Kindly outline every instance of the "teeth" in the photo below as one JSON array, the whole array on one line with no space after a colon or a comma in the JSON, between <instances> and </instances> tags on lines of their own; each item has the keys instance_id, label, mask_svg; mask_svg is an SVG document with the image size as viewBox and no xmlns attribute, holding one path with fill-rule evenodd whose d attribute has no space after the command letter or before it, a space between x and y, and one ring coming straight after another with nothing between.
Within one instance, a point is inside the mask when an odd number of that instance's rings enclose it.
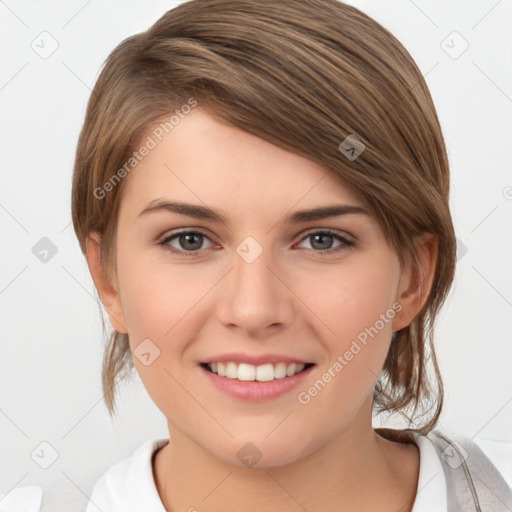
<instances>
[{"instance_id":1,"label":"teeth","mask_svg":"<svg viewBox=\"0 0 512 512\"><path fill-rule=\"evenodd\" d=\"M226 377L231 378L233 379L238 378L238 366L236 363L232 362L228 362L226 365Z\"/></svg>"},{"instance_id":2,"label":"teeth","mask_svg":"<svg viewBox=\"0 0 512 512\"><path fill-rule=\"evenodd\" d=\"M291 376L295 373L297 366L294 362L287 367L287 371L286 372L287 376Z\"/></svg>"},{"instance_id":3,"label":"teeth","mask_svg":"<svg viewBox=\"0 0 512 512\"><path fill-rule=\"evenodd\" d=\"M234 378L238 378L238 380L251 381L255 380L255 374L257 369L252 365L241 363L238 367L237 371ZM236 370L236 363L228 363L234 365Z\"/></svg>"},{"instance_id":4,"label":"teeth","mask_svg":"<svg viewBox=\"0 0 512 512\"><path fill-rule=\"evenodd\" d=\"M277 363L274 369L274 378L278 379L286 377L287 365L284 363Z\"/></svg>"},{"instance_id":5,"label":"teeth","mask_svg":"<svg viewBox=\"0 0 512 512\"><path fill-rule=\"evenodd\" d=\"M272 364L265 364L259 366L255 368L256 374L256 380L266 382L264 381L269 381L274 380L275 375L274 368Z\"/></svg>"},{"instance_id":6,"label":"teeth","mask_svg":"<svg viewBox=\"0 0 512 512\"><path fill-rule=\"evenodd\" d=\"M207 363L210 370L220 376L243 381L257 381L264 382L276 379L280 379L298 374L304 370L305 364L298 364L294 363L288 364L281 362L274 364L265 364L257 366L245 363L236 364L235 362L217 363Z\"/></svg>"}]
</instances>

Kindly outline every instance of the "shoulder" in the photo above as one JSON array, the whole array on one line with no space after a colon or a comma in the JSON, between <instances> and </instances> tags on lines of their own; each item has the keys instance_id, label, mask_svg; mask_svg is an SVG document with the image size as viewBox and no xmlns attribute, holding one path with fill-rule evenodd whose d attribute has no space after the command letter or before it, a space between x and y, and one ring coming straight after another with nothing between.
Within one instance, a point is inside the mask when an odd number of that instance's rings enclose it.
<instances>
[{"instance_id":1,"label":"shoulder","mask_svg":"<svg viewBox=\"0 0 512 512\"><path fill-rule=\"evenodd\" d=\"M483 438L471 438L464 436L454 434L450 434L435 429L426 436L434 445L438 447L440 457L451 467L455 468L461 465L465 464L477 471L494 469L498 471L510 488L512 488L512 441L495 440Z\"/></svg>"},{"instance_id":2,"label":"shoulder","mask_svg":"<svg viewBox=\"0 0 512 512\"><path fill-rule=\"evenodd\" d=\"M108 468L96 483L93 489L86 512L112 512L121 510L124 512L144 510L148 512L165 512L157 491L154 481L152 469L152 458L156 450L168 443L168 439L156 439L145 443L135 450L132 454Z\"/></svg>"},{"instance_id":3,"label":"shoulder","mask_svg":"<svg viewBox=\"0 0 512 512\"><path fill-rule=\"evenodd\" d=\"M436 429L424 435L412 429L397 430L389 429L377 429L378 433L399 442L415 442L420 452L420 462L416 501L413 507L413 512L421 512L433 510L445 511L447 504L458 503L461 510L512 510L512 442L483 439L472 439L459 435L449 434Z\"/></svg>"},{"instance_id":4,"label":"shoulder","mask_svg":"<svg viewBox=\"0 0 512 512\"><path fill-rule=\"evenodd\" d=\"M474 441L499 471L511 489L512 487L512 441L502 441L496 440L475 438Z\"/></svg>"},{"instance_id":5,"label":"shoulder","mask_svg":"<svg viewBox=\"0 0 512 512\"><path fill-rule=\"evenodd\" d=\"M504 506L512 509L512 443L507 441L498 441L480 438L476 439L442 432L436 429L430 432L426 437L433 445L441 463L446 480L446 485L449 502L454 501L469 505L471 502L478 511L480 505L490 506L492 510L505 510Z\"/></svg>"}]
</instances>

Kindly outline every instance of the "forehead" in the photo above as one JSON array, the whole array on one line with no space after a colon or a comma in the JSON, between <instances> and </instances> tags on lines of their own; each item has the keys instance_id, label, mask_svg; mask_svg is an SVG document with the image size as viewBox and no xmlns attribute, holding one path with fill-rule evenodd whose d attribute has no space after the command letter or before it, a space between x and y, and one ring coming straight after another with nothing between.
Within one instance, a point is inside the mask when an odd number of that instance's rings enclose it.
<instances>
[{"instance_id":1,"label":"forehead","mask_svg":"<svg viewBox=\"0 0 512 512\"><path fill-rule=\"evenodd\" d=\"M129 174L125 186L121 208L135 216L150 202L162 198L205 205L234 215L253 212L254 216L270 215L275 221L275 215L296 207L300 209L334 203L359 204L355 196L345 184L328 169L315 162L280 148L260 138L234 127L220 123L197 107L159 141L150 131L141 139L146 142L149 135L155 144Z\"/></svg>"}]
</instances>

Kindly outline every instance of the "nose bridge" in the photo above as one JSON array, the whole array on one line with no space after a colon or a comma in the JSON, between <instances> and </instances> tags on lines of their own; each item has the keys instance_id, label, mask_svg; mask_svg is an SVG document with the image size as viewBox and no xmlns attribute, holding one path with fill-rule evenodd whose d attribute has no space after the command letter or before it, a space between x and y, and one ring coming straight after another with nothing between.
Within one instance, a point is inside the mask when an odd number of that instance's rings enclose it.
<instances>
[{"instance_id":1,"label":"nose bridge","mask_svg":"<svg viewBox=\"0 0 512 512\"><path fill-rule=\"evenodd\" d=\"M247 236L235 249L233 257L233 269L228 278L230 283L223 289L221 301L222 305L219 310L220 319L225 324L235 325L247 331L257 331L276 324L284 324L289 321L291 308L285 292L286 288L275 275L277 266L273 256L274 252L271 247L266 248L252 236Z\"/></svg>"},{"instance_id":2,"label":"nose bridge","mask_svg":"<svg viewBox=\"0 0 512 512\"><path fill-rule=\"evenodd\" d=\"M266 300L265 295L275 296L275 293L271 293L275 287L275 278L269 267L275 266L272 256L273 252L271 247L264 247L261 236L259 237L261 244L254 236L248 235L235 249L236 254L233 261L234 267L233 277L236 293L242 292L249 297L253 294L257 295L261 295L260 300Z\"/></svg>"}]
</instances>

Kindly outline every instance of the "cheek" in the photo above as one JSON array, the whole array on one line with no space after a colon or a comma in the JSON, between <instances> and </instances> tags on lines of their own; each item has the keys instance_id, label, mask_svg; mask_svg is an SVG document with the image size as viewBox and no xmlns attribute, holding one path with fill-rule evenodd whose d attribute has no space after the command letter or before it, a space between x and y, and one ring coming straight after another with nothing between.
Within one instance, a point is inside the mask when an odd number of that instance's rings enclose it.
<instances>
[{"instance_id":1,"label":"cheek","mask_svg":"<svg viewBox=\"0 0 512 512\"><path fill-rule=\"evenodd\" d=\"M300 404L308 404L307 411L322 416L326 414L326 422L330 411L337 410L340 418L345 418L357 410L372 390L375 382L382 368L391 340L393 319L398 312L392 307L396 300L395 294L399 276L399 268L393 259L383 257L374 263L366 262L348 267L340 266L337 272L331 272L324 286L318 286L323 280L315 279L317 286L313 288L310 283L303 282L302 297L310 289L307 305L319 316L317 336L325 348L325 355L316 374L301 390L303 394L297 398Z\"/></svg>"},{"instance_id":2,"label":"cheek","mask_svg":"<svg viewBox=\"0 0 512 512\"><path fill-rule=\"evenodd\" d=\"M184 265L166 264L164 256L157 250L151 249L146 252L140 250L140 247L132 247L126 246L118 261L118 270L122 292L122 305L129 333L134 338L133 343L139 338L148 338L158 340L163 340L173 337L174 332L183 326L180 323L208 290L207 284L212 280L201 274L201 269L192 271Z\"/></svg>"},{"instance_id":3,"label":"cheek","mask_svg":"<svg viewBox=\"0 0 512 512\"><path fill-rule=\"evenodd\" d=\"M218 280L218 273L200 266L189 266L165 263L161 258L157 261L147 253L136 252L134 247L133 252L125 251L131 257L120 257L118 261L118 272L121 284L122 296L122 304L127 326L134 365L145 387L157 406L164 410L182 410L190 405L190 400L177 382L184 382L184 376L191 366L188 348L193 347L198 335L199 326L205 321L205 315L211 315L212 310L208 308L208 294Z\"/></svg>"},{"instance_id":4,"label":"cheek","mask_svg":"<svg viewBox=\"0 0 512 512\"><path fill-rule=\"evenodd\" d=\"M389 335L392 329L391 320L382 324L381 315L393 316L395 312L392 307L396 300L396 289L399 277L399 265L385 254L378 258L366 258L352 265L332 265L330 269L321 273L312 273L297 280L297 295L304 298L307 305L318 317L321 324L325 326L323 339L328 340L328 345L341 349L354 338L377 324L377 329Z\"/></svg>"},{"instance_id":5,"label":"cheek","mask_svg":"<svg viewBox=\"0 0 512 512\"><path fill-rule=\"evenodd\" d=\"M181 372L183 359L189 341L194 339L193 330L197 323L191 321L197 311L194 306L206 292L204 281L191 281L189 272L182 271L178 265L167 265L157 262L142 253L135 257L135 250L130 257L120 258L118 262L118 272L121 284L123 309L127 325L134 364L144 386L156 405L171 418L171 411L181 411L191 407L190 400L179 384L183 379Z\"/></svg>"}]
</instances>

